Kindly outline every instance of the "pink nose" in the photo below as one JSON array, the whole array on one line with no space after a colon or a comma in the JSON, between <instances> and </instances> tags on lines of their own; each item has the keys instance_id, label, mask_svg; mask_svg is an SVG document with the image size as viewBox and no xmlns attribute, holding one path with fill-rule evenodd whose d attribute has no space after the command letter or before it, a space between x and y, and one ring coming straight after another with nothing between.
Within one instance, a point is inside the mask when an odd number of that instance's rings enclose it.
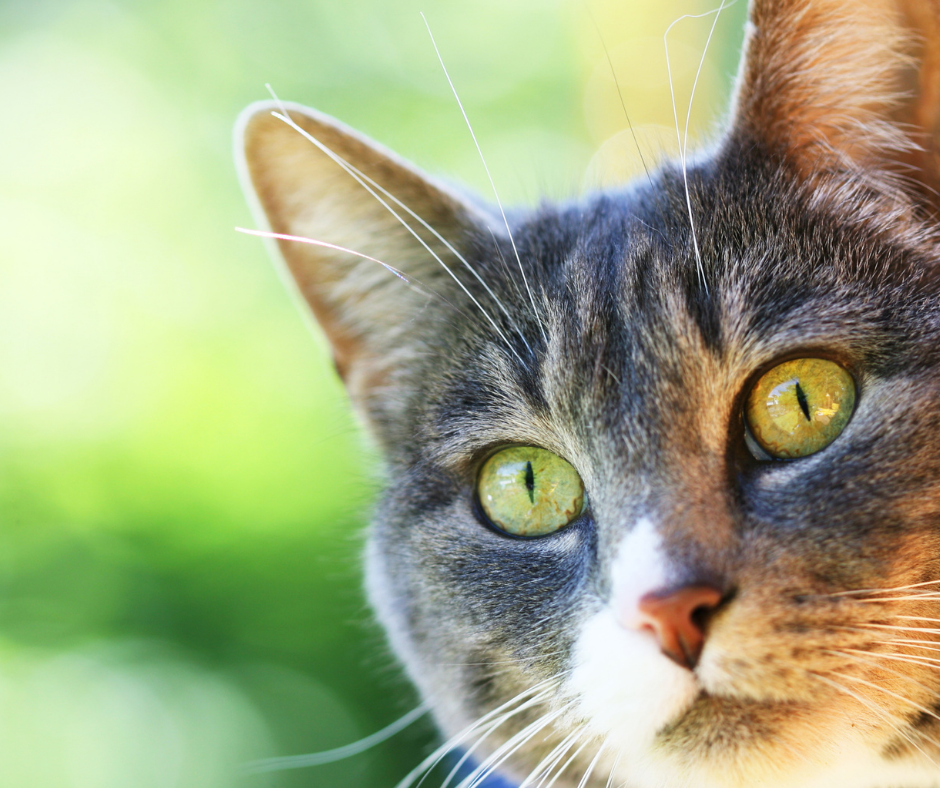
<instances>
[{"instance_id":1,"label":"pink nose","mask_svg":"<svg viewBox=\"0 0 940 788\"><path fill-rule=\"evenodd\" d=\"M650 630L656 635L663 653L678 664L691 670L696 665L704 644L704 618L720 604L722 595L717 589L703 585L685 587L666 593L649 592L639 600L639 608L644 619L643 628Z\"/></svg>"}]
</instances>

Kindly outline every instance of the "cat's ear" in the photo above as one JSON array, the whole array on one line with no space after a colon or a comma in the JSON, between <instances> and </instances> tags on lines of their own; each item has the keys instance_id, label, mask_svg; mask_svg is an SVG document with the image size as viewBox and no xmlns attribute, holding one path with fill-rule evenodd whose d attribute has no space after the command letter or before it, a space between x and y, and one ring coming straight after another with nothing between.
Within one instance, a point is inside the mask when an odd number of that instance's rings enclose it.
<instances>
[{"instance_id":1,"label":"cat's ear","mask_svg":"<svg viewBox=\"0 0 940 788\"><path fill-rule=\"evenodd\" d=\"M415 318L433 295L437 284L449 278L445 265L453 267L454 254L441 239L458 246L484 218L462 199L383 148L327 116L303 107L264 101L244 110L236 127L236 157L246 193L256 209L256 220L273 232L331 245L317 245L296 240L277 239L278 250L293 280L328 337L338 371L354 399L368 411L368 401L388 380L395 366L420 347L420 340L408 334Z\"/></svg>"},{"instance_id":2,"label":"cat's ear","mask_svg":"<svg viewBox=\"0 0 940 788\"><path fill-rule=\"evenodd\" d=\"M878 190L892 192L920 202L935 201L940 176L940 0L751 0L750 16L733 117L732 140L756 139L794 163L804 178L814 181L834 174L867 181Z\"/></svg>"}]
</instances>

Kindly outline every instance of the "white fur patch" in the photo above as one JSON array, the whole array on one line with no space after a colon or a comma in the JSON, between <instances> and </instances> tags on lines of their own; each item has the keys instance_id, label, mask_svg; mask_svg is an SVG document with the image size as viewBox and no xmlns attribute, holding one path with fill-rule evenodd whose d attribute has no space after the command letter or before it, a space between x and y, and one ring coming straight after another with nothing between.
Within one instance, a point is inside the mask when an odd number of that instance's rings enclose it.
<instances>
[{"instance_id":1,"label":"white fur patch","mask_svg":"<svg viewBox=\"0 0 940 788\"><path fill-rule=\"evenodd\" d=\"M646 593L663 588L668 580L668 568L653 522L643 518L623 539L612 568L612 597L609 605L586 621L576 641L573 670L568 687L580 698L578 712L589 720L592 732L605 736L614 752L622 751L622 762L635 765L647 762L656 733L687 710L698 694L698 686L693 674L662 654L655 636L645 628L638 607L639 599Z\"/></svg>"},{"instance_id":2,"label":"white fur patch","mask_svg":"<svg viewBox=\"0 0 940 788\"><path fill-rule=\"evenodd\" d=\"M611 569L612 593L611 604L622 625L630 629L641 630L647 618L639 611L639 600L647 593L662 589L667 585L669 572L666 558L661 549L661 541L651 520L642 517L621 542Z\"/></svg>"}]
</instances>

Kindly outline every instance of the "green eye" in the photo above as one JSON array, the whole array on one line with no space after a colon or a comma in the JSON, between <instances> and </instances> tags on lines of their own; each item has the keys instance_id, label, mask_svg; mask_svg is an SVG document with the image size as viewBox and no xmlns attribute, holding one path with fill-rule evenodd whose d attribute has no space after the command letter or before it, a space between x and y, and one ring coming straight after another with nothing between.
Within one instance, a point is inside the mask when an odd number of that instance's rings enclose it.
<instances>
[{"instance_id":1,"label":"green eye","mask_svg":"<svg viewBox=\"0 0 940 788\"><path fill-rule=\"evenodd\" d=\"M770 370L757 381L747 397L745 408L745 418L751 434L759 446L772 457L793 459L810 455L826 447L842 432L854 410L856 392L853 378L846 370L833 362L817 358L804 358L782 363Z\"/></svg>"},{"instance_id":2,"label":"green eye","mask_svg":"<svg viewBox=\"0 0 940 788\"><path fill-rule=\"evenodd\" d=\"M582 479L570 464L553 453L541 448L520 446L501 450L488 459L480 471L477 487L480 504L490 521L505 532L517 536L541 536L560 530L582 513L584 498L584 489Z\"/></svg>"}]
</instances>

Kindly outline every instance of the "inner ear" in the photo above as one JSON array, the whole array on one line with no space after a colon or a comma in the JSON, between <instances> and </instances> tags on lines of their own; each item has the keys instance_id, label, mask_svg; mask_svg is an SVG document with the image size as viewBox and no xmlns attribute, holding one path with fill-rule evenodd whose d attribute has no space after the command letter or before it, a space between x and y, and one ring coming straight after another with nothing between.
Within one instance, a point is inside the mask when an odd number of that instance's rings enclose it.
<instances>
[{"instance_id":1,"label":"inner ear","mask_svg":"<svg viewBox=\"0 0 940 788\"><path fill-rule=\"evenodd\" d=\"M731 138L739 142L755 139L786 157L807 181L846 174L877 189L923 202L936 200L935 192L940 183L940 5L936 0L752 0Z\"/></svg>"},{"instance_id":2,"label":"inner ear","mask_svg":"<svg viewBox=\"0 0 940 788\"><path fill-rule=\"evenodd\" d=\"M331 247L278 238L278 251L298 289L328 336L337 366L355 400L362 404L380 381L387 381L398 358L410 354L422 340L410 333L414 320L439 288L448 288L462 248L487 222L484 214L389 151L329 117L298 105L264 102L250 106L240 117L236 130L236 152L244 187L255 207L258 223L275 233L326 242Z\"/></svg>"}]
</instances>

